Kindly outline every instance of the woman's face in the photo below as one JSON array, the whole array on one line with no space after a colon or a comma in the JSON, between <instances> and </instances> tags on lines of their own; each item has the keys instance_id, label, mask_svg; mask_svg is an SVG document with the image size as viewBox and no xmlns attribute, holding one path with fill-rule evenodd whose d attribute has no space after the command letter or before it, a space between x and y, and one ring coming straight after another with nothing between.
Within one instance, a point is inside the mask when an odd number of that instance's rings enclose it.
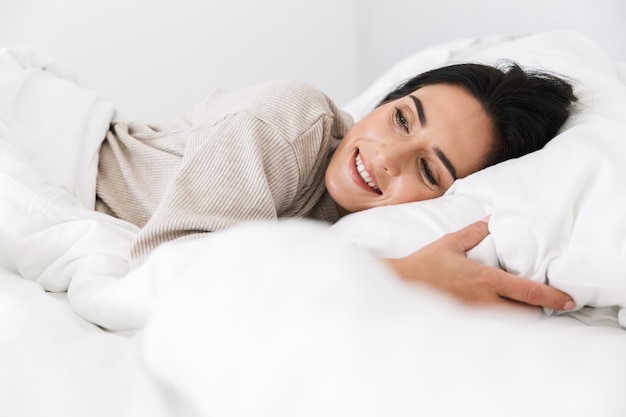
<instances>
[{"instance_id":1,"label":"woman's face","mask_svg":"<svg viewBox=\"0 0 626 417\"><path fill-rule=\"evenodd\" d=\"M490 120L478 101L462 88L448 84L435 84L419 88L410 95L380 106L353 126L344 137L334 154L325 175L326 187L343 214L359 211L380 206L404 203L434 198L443 195L456 178L462 178L482 168L494 141Z\"/></svg>"}]
</instances>

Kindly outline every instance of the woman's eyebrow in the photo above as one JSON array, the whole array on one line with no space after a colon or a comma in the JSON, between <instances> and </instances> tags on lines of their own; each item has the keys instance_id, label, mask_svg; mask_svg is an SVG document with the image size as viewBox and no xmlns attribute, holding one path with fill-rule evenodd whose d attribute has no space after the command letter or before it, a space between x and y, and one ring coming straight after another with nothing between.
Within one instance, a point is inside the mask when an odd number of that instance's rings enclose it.
<instances>
[{"instance_id":1,"label":"woman's eyebrow","mask_svg":"<svg viewBox=\"0 0 626 417\"><path fill-rule=\"evenodd\" d=\"M412 95L410 95L415 105L417 114L421 125L424 126L426 125L426 119L422 103L420 99Z\"/></svg>"},{"instance_id":2,"label":"woman's eyebrow","mask_svg":"<svg viewBox=\"0 0 626 417\"><path fill-rule=\"evenodd\" d=\"M458 178L456 173L456 169L455 168L447 157L443 152L441 149L434 145L433 150L437 156L448 170L453 179L455 180Z\"/></svg>"}]
</instances>

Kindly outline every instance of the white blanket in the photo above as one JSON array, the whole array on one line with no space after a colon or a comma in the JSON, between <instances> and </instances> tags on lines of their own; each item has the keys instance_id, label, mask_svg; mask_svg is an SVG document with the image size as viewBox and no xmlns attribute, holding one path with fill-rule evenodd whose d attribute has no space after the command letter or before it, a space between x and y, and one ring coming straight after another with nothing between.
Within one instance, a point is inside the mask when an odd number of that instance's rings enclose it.
<instances>
[{"instance_id":1,"label":"white blanket","mask_svg":"<svg viewBox=\"0 0 626 417\"><path fill-rule=\"evenodd\" d=\"M0 415L13 417L46 416L57 417L112 416L195 417L217 415L222 417L313 416L441 416L500 417L505 409L507 416L624 416L626 407L622 394L626 379L626 334L622 329L586 325L564 316L539 320L509 312L469 310L438 294L397 279L373 260L365 258L315 224L292 222L277 225L251 224L225 232L216 239L192 241L179 246L159 249L144 271L155 281L154 311L146 327L131 338L104 332L73 315L65 303L42 292L34 282L0 274L0 368Z\"/></svg>"},{"instance_id":2,"label":"white blanket","mask_svg":"<svg viewBox=\"0 0 626 417\"><path fill-rule=\"evenodd\" d=\"M129 247L138 229L132 225L93 211L99 146L114 115L114 108L101 99L97 93L81 86L74 75L51 60L27 50L4 50L0 50L0 194L5 204L0 205L0 266L38 283L47 291L68 292L72 305L81 316L104 327L121 330L140 328L145 318L140 296L147 292L117 288L135 283L132 279L118 280L130 272L126 260Z\"/></svg>"}]
</instances>

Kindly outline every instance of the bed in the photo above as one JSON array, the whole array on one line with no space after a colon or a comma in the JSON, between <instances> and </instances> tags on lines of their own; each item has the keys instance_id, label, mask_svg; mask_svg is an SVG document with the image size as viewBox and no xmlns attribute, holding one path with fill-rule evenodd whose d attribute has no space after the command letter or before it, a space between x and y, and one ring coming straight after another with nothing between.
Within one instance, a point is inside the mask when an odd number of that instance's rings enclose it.
<instances>
[{"instance_id":1,"label":"bed","mask_svg":"<svg viewBox=\"0 0 626 417\"><path fill-rule=\"evenodd\" d=\"M580 101L578 110L552 142L538 152L487 169L456 182L443 198L371 210L346 217L332 226L301 220L245 224L207 238L164 245L140 268L129 270L125 258L136 227L92 211L97 148L116 110L60 63L25 49L5 49L0 52L0 306L1 342L0 416L415 416L545 416L626 416L623 392L626 382L626 264L626 205L622 182L626 175L626 64L614 62L583 34L561 31L527 35L463 39L416 52L392 68L344 108L358 120L390 85L416 72L452 62L493 62L505 58L567 76L574 81ZM565 315L547 311L540 317L516 311L468 308L435 291L400 280L375 259L381 256L401 256L490 213L490 236L467 255L571 293L579 307Z\"/></svg>"}]
</instances>

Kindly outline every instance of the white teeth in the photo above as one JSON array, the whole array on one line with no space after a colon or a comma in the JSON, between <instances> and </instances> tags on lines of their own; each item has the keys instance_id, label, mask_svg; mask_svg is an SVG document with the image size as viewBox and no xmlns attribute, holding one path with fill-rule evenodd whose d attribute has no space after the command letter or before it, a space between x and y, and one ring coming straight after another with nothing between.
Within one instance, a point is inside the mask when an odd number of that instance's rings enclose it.
<instances>
[{"instance_id":1,"label":"white teeth","mask_svg":"<svg viewBox=\"0 0 626 417\"><path fill-rule=\"evenodd\" d=\"M364 166L360 157L357 153L356 158L356 167L361 177L367 184L369 186L374 190L379 193L381 193L379 189L375 184L367 171Z\"/></svg>"}]
</instances>

